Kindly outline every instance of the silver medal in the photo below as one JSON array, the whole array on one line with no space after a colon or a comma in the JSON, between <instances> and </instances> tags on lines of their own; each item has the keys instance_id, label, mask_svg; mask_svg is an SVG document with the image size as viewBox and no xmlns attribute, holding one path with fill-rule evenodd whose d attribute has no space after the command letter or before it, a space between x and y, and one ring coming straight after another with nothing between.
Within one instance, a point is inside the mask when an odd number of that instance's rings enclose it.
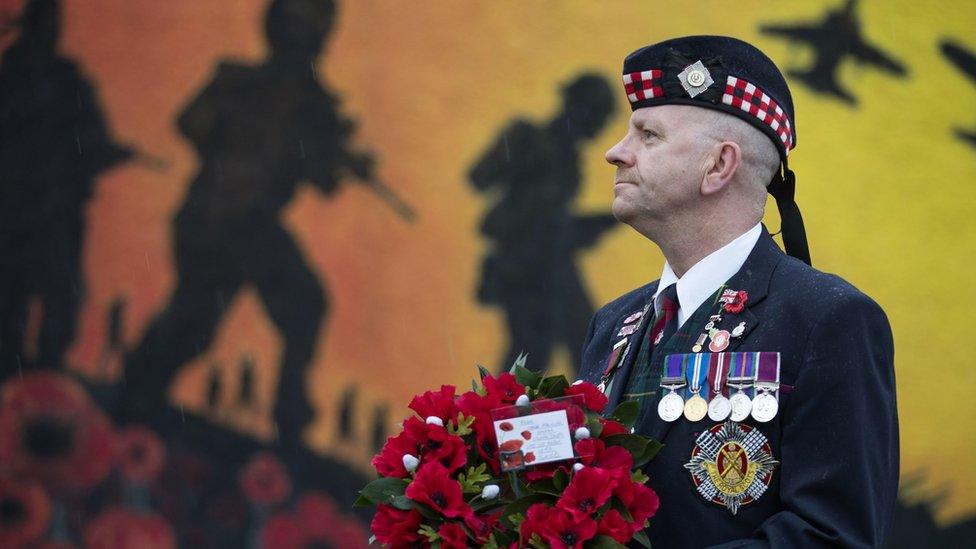
<instances>
[{"instance_id":1,"label":"silver medal","mask_svg":"<svg viewBox=\"0 0 976 549\"><path fill-rule=\"evenodd\" d=\"M731 421L740 422L746 419L750 414L752 410L752 402L746 393L739 391L730 396L731 412Z\"/></svg>"},{"instance_id":2,"label":"silver medal","mask_svg":"<svg viewBox=\"0 0 976 549\"><path fill-rule=\"evenodd\" d=\"M765 423L773 419L778 411L778 403L776 398L767 392L763 392L756 396L752 404L751 416L757 421Z\"/></svg>"},{"instance_id":3,"label":"silver medal","mask_svg":"<svg viewBox=\"0 0 976 549\"><path fill-rule=\"evenodd\" d=\"M728 418L732 411L732 405L729 399L723 395L719 394L712 398L708 405L708 416L712 421L721 422Z\"/></svg>"},{"instance_id":4,"label":"silver medal","mask_svg":"<svg viewBox=\"0 0 976 549\"><path fill-rule=\"evenodd\" d=\"M684 407L684 401L678 393L673 391L663 396L658 405L658 412L661 419L667 422L673 422L683 415Z\"/></svg>"}]
</instances>

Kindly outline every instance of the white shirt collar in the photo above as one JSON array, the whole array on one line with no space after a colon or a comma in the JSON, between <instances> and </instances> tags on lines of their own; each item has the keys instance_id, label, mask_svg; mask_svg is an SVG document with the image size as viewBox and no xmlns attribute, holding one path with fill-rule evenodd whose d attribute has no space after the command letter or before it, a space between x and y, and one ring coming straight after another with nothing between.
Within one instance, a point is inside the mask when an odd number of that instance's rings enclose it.
<instances>
[{"instance_id":1,"label":"white shirt collar","mask_svg":"<svg viewBox=\"0 0 976 549\"><path fill-rule=\"evenodd\" d=\"M677 316L679 328L698 307L724 283L739 271L758 241L762 230L759 222L754 227L717 250L702 259L693 266L679 279L673 271L669 263L665 262L659 284L654 297L656 311L660 312L660 304L658 298L661 292L675 282L680 308Z\"/></svg>"}]
</instances>

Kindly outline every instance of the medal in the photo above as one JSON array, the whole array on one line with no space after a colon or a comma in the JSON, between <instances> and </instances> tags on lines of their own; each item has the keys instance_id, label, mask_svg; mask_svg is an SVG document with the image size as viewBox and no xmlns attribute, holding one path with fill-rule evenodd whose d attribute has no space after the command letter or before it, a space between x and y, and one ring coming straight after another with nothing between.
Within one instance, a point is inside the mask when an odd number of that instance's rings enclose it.
<instances>
[{"instance_id":1,"label":"medal","mask_svg":"<svg viewBox=\"0 0 976 549\"><path fill-rule=\"evenodd\" d=\"M712 355L711 366L709 370L709 382L712 389L712 397L708 404L708 416L712 421L721 422L728 418L732 410L730 400L724 396L727 374L725 367L726 358L726 354L722 353Z\"/></svg>"},{"instance_id":2,"label":"medal","mask_svg":"<svg viewBox=\"0 0 976 549\"><path fill-rule=\"evenodd\" d=\"M695 344L692 348L693 353L698 353L702 351L702 346L707 338L706 334L701 334Z\"/></svg>"},{"instance_id":3,"label":"medal","mask_svg":"<svg viewBox=\"0 0 976 549\"><path fill-rule=\"evenodd\" d=\"M689 387L693 395L684 403L684 415L690 422L697 422L704 418L708 410L708 406L705 400L699 394L703 384L707 377L708 371L708 364L702 364L704 355L695 353L693 366L686 369L686 373Z\"/></svg>"},{"instance_id":4,"label":"medal","mask_svg":"<svg viewBox=\"0 0 976 549\"><path fill-rule=\"evenodd\" d=\"M661 387L666 388L670 391L662 397L658 404L659 417L666 422L673 422L681 416L684 408L684 400L675 390L685 385L685 371L688 357L693 355L668 355L665 360L661 381Z\"/></svg>"},{"instance_id":5,"label":"medal","mask_svg":"<svg viewBox=\"0 0 976 549\"><path fill-rule=\"evenodd\" d=\"M624 321L624 324L629 324L635 322L643 316L643 311L638 311L634 313L633 313L627 317Z\"/></svg>"},{"instance_id":6,"label":"medal","mask_svg":"<svg viewBox=\"0 0 976 549\"><path fill-rule=\"evenodd\" d=\"M621 327L617 334L617 337L628 336L634 333L638 329L638 324L629 324Z\"/></svg>"},{"instance_id":7,"label":"medal","mask_svg":"<svg viewBox=\"0 0 976 549\"><path fill-rule=\"evenodd\" d=\"M731 335L734 339L735 338L741 337L745 330L745 322L741 322L732 330Z\"/></svg>"},{"instance_id":8,"label":"medal","mask_svg":"<svg viewBox=\"0 0 976 549\"><path fill-rule=\"evenodd\" d=\"M751 387L755 378L755 372L757 353L729 353L728 360L729 365L728 386L738 389L735 393L731 395L730 400L731 409L730 420L740 422L748 418L752 410L752 399L743 390Z\"/></svg>"},{"instance_id":9,"label":"medal","mask_svg":"<svg viewBox=\"0 0 976 549\"><path fill-rule=\"evenodd\" d=\"M625 338L618 341L613 348L606 367L598 387L600 391L606 394L610 382L628 347L628 339Z\"/></svg>"},{"instance_id":10,"label":"medal","mask_svg":"<svg viewBox=\"0 0 976 549\"><path fill-rule=\"evenodd\" d=\"M759 361L755 386L756 393L753 400L751 415L757 421L765 423L773 419L778 411L778 395L780 372L780 353L764 352L759 354Z\"/></svg>"},{"instance_id":11,"label":"medal","mask_svg":"<svg viewBox=\"0 0 976 549\"><path fill-rule=\"evenodd\" d=\"M771 483L773 470L779 462L773 458L771 448L765 436L757 429L744 424L727 421L701 433L696 440L689 462L683 466L690 471L697 492L706 500L725 507L734 516L740 507L756 500L762 496Z\"/></svg>"},{"instance_id":12,"label":"medal","mask_svg":"<svg viewBox=\"0 0 976 549\"><path fill-rule=\"evenodd\" d=\"M709 350L715 353L719 353L723 351L728 347L730 340L730 335L728 331L724 330L719 330L712 335L709 345Z\"/></svg>"}]
</instances>

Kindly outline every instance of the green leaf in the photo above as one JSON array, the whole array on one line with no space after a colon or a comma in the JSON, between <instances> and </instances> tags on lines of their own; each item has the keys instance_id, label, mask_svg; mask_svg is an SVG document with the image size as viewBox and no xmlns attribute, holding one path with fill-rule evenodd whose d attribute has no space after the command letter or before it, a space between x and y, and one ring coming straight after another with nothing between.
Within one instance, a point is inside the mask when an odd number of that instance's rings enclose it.
<instances>
[{"instance_id":1,"label":"green leaf","mask_svg":"<svg viewBox=\"0 0 976 549\"><path fill-rule=\"evenodd\" d=\"M420 527L417 533L426 537L430 543L432 543L440 539L438 532L431 526L423 523Z\"/></svg>"},{"instance_id":2,"label":"green leaf","mask_svg":"<svg viewBox=\"0 0 976 549\"><path fill-rule=\"evenodd\" d=\"M509 372L514 374L518 367L524 368L528 358L528 354L524 353L520 353L514 362Z\"/></svg>"},{"instance_id":3,"label":"green leaf","mask_svg":"<svg viewBox=\"0 0 976 549\"><path fill-rule=\"evenodd\" d=\"M634 534L632 539L636 541L648 549L651 549L651 544L649 539L646 533L642 530Z\"/></svg>"},{"instance_id":4,"label":"green leaf","mask_svg":"<svg viewBox=\"0 0 976 549\"><path fill-rule=\"evenodd\" d=\"M485 377L490 375L490 372L483 366L479 364L478 363L477 367L479 371L481 381L482 380L483 381Z\"/></svg>"},{"instance_id":5,"label":"green leaf","mask_svg":"<svg viewBox=\"0 0 976 549\"><path fill-rule=\"evenodd\" d=\"M514 373L517 382L529 388L534 388L541 383L542 377L540 374L533 372L522 366L516 365L514 368Z\"/></svg>"},{"instance_id":6,"label":"green leaf","mask_svg":"<svg viewBox=\"0 0 976 549\"><path fill-rule=\"evenodd\" d=\"M663 446L662 443L654 439L648 439L644 452L639 456L634 458L634 467L639 467L644 465L656 456L659 451Z\"/></svg>"},{"instance_id":7,"label":"green leaf","mask_svg":"<svg viewBox=\"0 0 976 549\"><path fill-rule=\"evenodd\" d=\"M636 483L640 484L644 484L650 479L643 471L638 469L631 473L631 480Z\"/></svg>"},{"instance_id":8,"label":"green leaf","mask_svg":"<svg viewBox=\"0 0 976 549\"><path fill-rule=\"evenodd\" d=\"M556 470L552 478L553 484L554 486L560 493L565 490L569 483L569 475L566 470L561 468Z\"/></svg>"},{"instance_id":9,"label":"green leaf","mask_svg":"<svg viewBox=\"0 0 976 549\"><path fill-rule=\"evenodd\" d=\"M628 450L632 455L635 460L643 455L650 439L639 435L629 434L615 434L603 439L607 446L621 446Z\"/></svg>"},{"instance_id":10,"label":"green leaf","mask_svg":"<svg viewBox=\"0 0 976 549\"><path fill-rule=\"evenodd\" d=\"M394 497L404 495L408 481L396 478L381 478L367 484L360 492L361 496L374 504L390 504Z\"/></svg>"},{"instance_id":11,"label":"green leaf","mask_svg":"<svg viewBox=\"0 0 976 549\"><path fill-rule=\"evenodd\" d=\"M462 472L457 479L461 484L463 492L472 493L481 492L482 489L480 484L490 480L491 476L486 473L487 467L487 463L482 463L476 467L469 467L466 472Z\"/></svg>"},{"instance_id":12,"label":"green leaf","mask_svg":"<svg viewBox=\"0 0 976 549\"><path fill-rule=\"evenodd\" d=\"M473 416L465 416L462 412L458 412L457 420L452 419L448 421L447 430L450 434L460 436L466 436L472 432L471 427L476 418Z\"/></svg>"},{"instance_id":13,"label":"green leaf","mask_svg":"<svg viewBox=\"0 0 976 549\"><path fill-rule=\"evenodd\" d=\"M518 499L507 506L502 513L502 522L506 522L510 526L517 528L517 526L510 521L510 517L516 514L520 514L524 517L529 507L537 503L544 503L552 505L556 503L557 498L547 494L531 494Z\"/></svg>"},{"instance_id":14,"label":"green leaf","mask_svg":"<svg viewBox=\"0 0 976 549\"><path fill-rule=\"evenodd\" d=\"M603 429L603 424L599 420L598 414L588 413L587 416L586 427L589 429L591 438L599 438L602 433Z\"/></svg>"},{"instance_id":15,"label":"green leaf","mask_svg":"<svg viewBox=\"0 0 976 549\"><path fill-rule=\"evenodd\" d=\"M609 417L609 418L619 422L627 427L633 427L639 413L639 403L633 399L619 404Z\"/></svg>"},{"instance_id":16,"label":"green leaf","mask_svg":"<svg viewBox=\"0 0 976 549\"><path fill-rule=\"evenodd\" d=\"M587 549L617 549L622 548L626 549L626 546L619 543L611 537L603 535L601 535L594 538L586 544Z\"/></svg>"},{"instance_id":17,"label":"green leaf","mask_svg":"<svg viewBox=\"0 0 976 549\"><path fill-rule=\"evenodd\" d=\"M569 386L569 383L564 375L556 375L544 378L539 387L539 391L540 395L549 398L555 398L564 396L566 390Z\"/></svg>"},{"instance_id":18,"label":"green leaf","mask_svg":"<svg viewBox=\"0 0 976 549\"><path fill-rule=\"evenodd\" d=\"M402 496L394 496L391 503L393 507L402 510L408 510L416 508L417 504L416 502L405 496L401 495Z\"/></svg>"},{"instance_id":19,"label":"green leaf","mask_svg":"<svg viewBox=\"0 0 976 549\"><path fill-rule=\"evenodd\" d=\"M501 498L497 498L493 500L489 500L477 499L472 503L470 505L475 512L480 513L493 510L509 504L510 502Z\"/></svg>"},{"instance_id":20,"label":"green leaf","mask_svg":"<svg viewBox=\"0 0 976 549\"><path fill-rule=\"evenodd\" d=\"M357 498L353 503L353 507L370 507L375 505L371 500L360 494Z\"/></svg>"}]
</instances>

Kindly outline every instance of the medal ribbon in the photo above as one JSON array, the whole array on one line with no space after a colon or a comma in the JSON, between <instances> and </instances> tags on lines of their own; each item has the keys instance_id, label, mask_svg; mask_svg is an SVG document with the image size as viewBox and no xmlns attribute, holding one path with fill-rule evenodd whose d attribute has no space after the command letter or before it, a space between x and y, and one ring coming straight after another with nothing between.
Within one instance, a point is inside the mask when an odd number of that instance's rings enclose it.
<instances>
[{"instance_id":1,"label":"medal ribbon","mask_svg":"<svg viewBox=\"0 0 976 549\"><path fill-rule=\"evenodd\" d=\"M698 393L704 381L706 381L709 370L708 363L702 364L703 360L709 354L698 353L689 355L685 355L694 357L692 365L688 365L686 372L689 387L692 393Z\"/></svg>"},{"instance_id":2,"label":"medal ribbon","mask_svg":"<svg viewBox=\"0 0 976 549\"><path fill-rule=\"evenodd\" d=\"M685 373L690 358L696 355L690 354L671 354L665 358L660 386L664 387L680 385L684 385Z\"/></svg>"},{"instance_id":3,"label":"medal ribbon","mask_svg":"<svg viewBox=\"0 0 976 549\"><path fill-rule=\"evenodd\" d=\"M779 387L781 358L779 352L759 352L756 382L756 387L764 386L776 394Z\"/></svg>"},{"instance_id":4,"label":"medal ribbon","mask_svg":"<svg viewBox=\"0 0 976 549\"><path fill-rule=\"evenodd\" d=\"M739 385L742 389L746 389L753 384L756 378L756 366L760 353L756 352L735 352L731 353L727 353L727 359L729 372L728 377L728 383Z\"/></svg>"},{"instance_id":5,"label":"medal ribbon","mask_svg":"<svg viewBox=\"0 0 976 549\"><path fill-rule=\"evenodd\" d=\"M709 355L709 366L708 379L711 390L711 397L713 398L718 395L722 395L726 396L727 390L726 384L727 380L727 371L726 364L729 353L714 353Z\"/></svg>"}]
</instances>

